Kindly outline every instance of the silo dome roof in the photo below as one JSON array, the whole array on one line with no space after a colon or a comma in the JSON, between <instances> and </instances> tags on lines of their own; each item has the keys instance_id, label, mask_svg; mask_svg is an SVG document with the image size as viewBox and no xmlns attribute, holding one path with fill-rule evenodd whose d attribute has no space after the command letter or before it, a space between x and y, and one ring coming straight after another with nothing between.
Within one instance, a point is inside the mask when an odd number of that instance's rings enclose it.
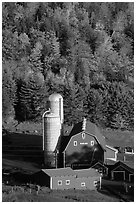
<instances>
[{"instance_id":1,"label":"silo dome roof","mask_svg":"<svg viewBox=\"0 0 136 204\"><path fill-rule=\"evenodd\" d=\"M53 113L48 113L44 115L44 118L59 118L59 116L57 114Z\"/></svg>"},{"instance_id":2,"label":"silo dome roof","mask_svg":"<svg viewBox=\"0 0 136 204\"><path fill-rule=\"evenodd\" d=\"M49 101L59 101L60 97L61 99L62 97L60 94L56 93L52 94L49 96Z\"/></svg>"}]
</instances>

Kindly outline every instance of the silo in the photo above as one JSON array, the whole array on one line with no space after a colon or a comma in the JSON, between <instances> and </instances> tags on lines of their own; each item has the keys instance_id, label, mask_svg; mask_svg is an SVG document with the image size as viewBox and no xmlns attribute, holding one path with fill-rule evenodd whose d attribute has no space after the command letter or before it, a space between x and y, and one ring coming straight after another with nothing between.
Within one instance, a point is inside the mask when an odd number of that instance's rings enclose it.
<instances>
[{"instance_id":1,"label":"silo","mask_svg":"<svg viewBox=\"0 0 136 204\"><path fill-rule=\"evenodd\" d=\"M47 113L46 115L45 113L43 120L44 124L44 130L43 134L44 138L44 161L46 168L52 168L56 166L56 159L54 150L55 150L58 140L59 137L61 132L61 126L60 119L59 115L57 115L53 113Z\"/></svg>"},{"instance_id":2,"label":"silo","mask_svg":"<svg viewBox=\"0 0 136 204\"><path fill-rule=\"evenodd\" d=\"M53 113L57 115L59 115L61 124L63 123L64 116L63 115L63 98L60 94L56 93L55 93L51 95L50 94L48 101L49 99L49 107L51 111L51 113Z\"/></svg>"}]
</instances>

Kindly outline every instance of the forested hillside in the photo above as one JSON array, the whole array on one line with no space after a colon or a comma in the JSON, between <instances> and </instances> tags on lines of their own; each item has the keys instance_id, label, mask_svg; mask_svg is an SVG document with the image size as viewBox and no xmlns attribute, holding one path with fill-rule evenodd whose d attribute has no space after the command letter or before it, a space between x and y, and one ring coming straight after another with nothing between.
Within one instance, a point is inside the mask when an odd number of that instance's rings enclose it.
<instances>
[{"instance_id":1,"label":"forested hillside","mask_svg":"<svg viewBox=\"0 0 136 204\"><path fill-rule=\"evenodd\" d=\"M65 123L71 124L81 120L85 116L91 121L103 127L115 128L128 130L133 129L134 117L133 119L134 107L134 90L133 86L134 80L133 72L134 66L134 3L130 2L112 2L103 3L97 2L76 2L72 3L64 2L33 2L2 2L2 61L3 65L2 70L2 108L3 122L9 123L15 121L21 122L24 121L41 121L42 114L46 109L46 104L47 98L51 93L56 92L60 93L64 98L64 105Z\"/></svg>"}]
</instances>

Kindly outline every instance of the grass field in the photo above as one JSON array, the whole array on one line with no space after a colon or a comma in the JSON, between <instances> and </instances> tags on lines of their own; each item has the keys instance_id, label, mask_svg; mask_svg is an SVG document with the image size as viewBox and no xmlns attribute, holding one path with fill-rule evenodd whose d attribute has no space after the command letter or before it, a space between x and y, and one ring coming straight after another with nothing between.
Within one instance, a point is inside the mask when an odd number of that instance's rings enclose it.
<instances>
[{"instance_id":1,"label":"grass field","mask_svg":"<svg viewBox=\"0 0 136 204\"><path fill-rule=\"evenodd\" d=\"M25 187L21 188L17 186L13 188L12 186L8 186L3 185L3 190L2 188L3 193L2 200L4 202L48 202L119 202L122 200L114 195L105 190L104 192L104 190L100 192L96 191L84 190L86 191L80 190L63 190L65 191L57 190L52 190L48 189L45 187L41 188L39 192L37 193L33 188L30 195L30 189Z\"/></svg>"}]
</instances>

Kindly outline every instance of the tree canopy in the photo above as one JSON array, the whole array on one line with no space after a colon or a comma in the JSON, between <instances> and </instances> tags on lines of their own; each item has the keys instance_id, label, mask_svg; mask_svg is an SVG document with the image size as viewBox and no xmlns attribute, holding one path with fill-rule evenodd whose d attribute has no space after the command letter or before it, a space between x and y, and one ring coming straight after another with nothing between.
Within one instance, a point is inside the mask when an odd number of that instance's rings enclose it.
<instances>
[{"instance_id":1,"label":"tree canopy","mask_svg":"<svg viewBox=\"0 0 136 204\"><path fill-rule=\"evenodd\" d=\"M133 113L134 111L134 90L133 86L134 80L134 2L37 2L2 2L2 59L3 65L2 86L3 96L2 100L3 108L3 121L7 121L9 117L13 118L19 122L28 120L41 120L41 116L46 107L47 98L52 92L60 92L64 98L65 123L72 124L82 119L82 117L86 117L91 121L104 127L123 129L133 129L134 119Z\"/></svg>"}]
</instances>

